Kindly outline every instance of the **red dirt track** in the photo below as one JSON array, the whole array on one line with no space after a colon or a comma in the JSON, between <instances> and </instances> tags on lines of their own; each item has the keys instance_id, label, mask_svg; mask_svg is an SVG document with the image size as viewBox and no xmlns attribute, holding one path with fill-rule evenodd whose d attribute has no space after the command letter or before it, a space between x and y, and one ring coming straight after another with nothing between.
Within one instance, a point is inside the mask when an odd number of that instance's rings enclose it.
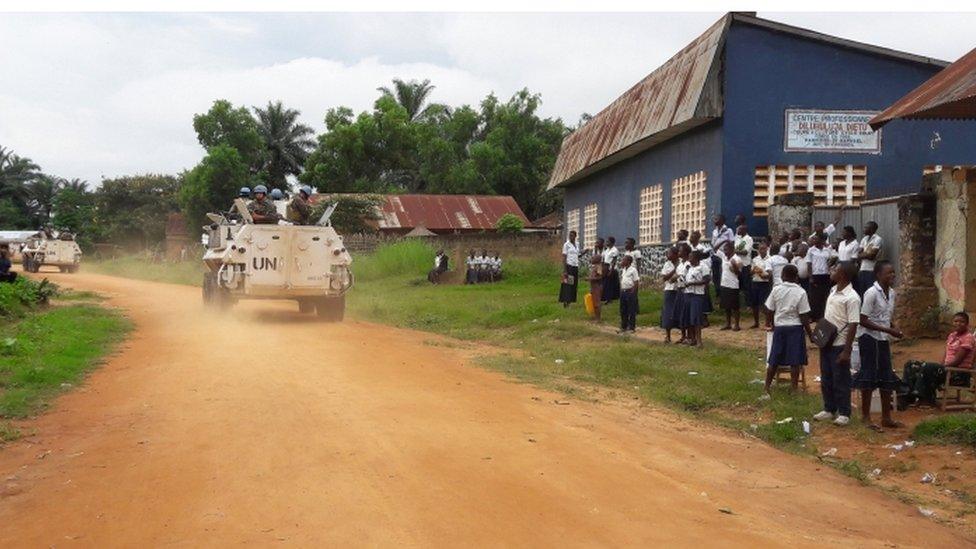
<instances>
[{"instance_id":1,"label":"red dirt track","mask_svg":"<svg viewBox=\"0 0 976 549\"><path fill-rule=\"evenodd\" d=\"M424 343L431 335L358 322L325 325L299 313L292 302L242 302L229 317L204 311L197 289L82 273L45 275L60 283L105 294L136 323L131 339L79 388L59 398L49 412L20 426L37 433L0 449L0 547L77 546L212 546L285 544L295 546L736 546L963 547L972 543L894 499L803 458L788 455L757 442L659 411L613 404L553 403L565 398L469 365L474 351Z\"/></svg>"}]
</instances>

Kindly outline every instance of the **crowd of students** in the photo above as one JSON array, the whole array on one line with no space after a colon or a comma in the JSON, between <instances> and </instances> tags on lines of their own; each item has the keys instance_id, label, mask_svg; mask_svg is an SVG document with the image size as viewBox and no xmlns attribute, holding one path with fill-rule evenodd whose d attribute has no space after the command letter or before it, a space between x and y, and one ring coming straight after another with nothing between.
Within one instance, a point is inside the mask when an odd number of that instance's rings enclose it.
<instances>
[{"instance_id":1,"label":"crowd of students","mask_svg":"<svg viewBox=\"0 0 976 549\"><path fill-rule=\"evenodd\" d=\"M486 250L482 250L480 255L476 255L475 250L471 250L469 255L465 260L466 269L465 284L473 284L491 282L495 282L502 279L502 260L497 252L491 256Z\"/></svg>"},{"instance_id":2,"label":"crowd of students","mask_svg":"<svg viewBox=\"0 0 976 549\"><path fill-rule=\"evenodd\" d=\"M807 340L819 349L823 408L814 418L844 426L850 422L852 388L860 391L862 420L873 429L901 426L892 416L893 392L904 386L893 370L890 341L904 336L892 323L895 300L893 265L879 257L883 244L875 221L866 222L860 240L852 226L842 227L839 238L832 242L840 216L832 224L816 223L808 235L798 228L774 238L752 239L742 216L737 216L731 229L722 215L716 215L710 241L704 243L700 232L677 231L677 242L665 251L665 260L659 273L665 288L660 324L667 344L672 342L672 331L680 331L679 345L702 346L701 332L714 308L710 284L726 320L720 330L740 331L742 301L752 310L752 329L764 328L771 332L764 398L770 398L770 386L779 367L789 367L795 391L800 369L807 364ZM587 276L593 301L605 304L620 298L620 333L635 331L637 323L640 252L630 238L621 254L612 238L598 240L592 252ZM566 306L576 301L580 251L573 230L563 247L564 271L559 300ZM972 364L973 339L951 334L947 344L946 361ZM873 391L881 391L881 424L872 423L870 413ZM861 362L856 374L851 375L851 356L856 341ZM929 379L937 365L917 366L919 380L927 370ZM956 319L965 320L968 331L968 317L962 312ZM595 307L595 319L600 320L600 307ZM968 354L969 359L959 359L959 353Z\"/></svg>"}]
</instances>

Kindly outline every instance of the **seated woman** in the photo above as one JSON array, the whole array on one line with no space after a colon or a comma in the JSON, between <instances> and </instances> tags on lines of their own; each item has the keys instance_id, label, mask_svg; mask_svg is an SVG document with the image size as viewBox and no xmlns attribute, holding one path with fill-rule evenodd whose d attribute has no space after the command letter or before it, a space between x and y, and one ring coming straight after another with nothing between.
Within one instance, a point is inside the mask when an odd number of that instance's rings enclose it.
<instances>
[{"instance_id":1,"label":"seated woman","mask_svg":"<svg viewBox=\"0 0 976 549\"><path fill-rule=\"evenodd\" d=\"M904 366L903 381L908 387L907 393L898 395L898 408L903 409L916 402L924 402L935 406L937 391L945 384L945 367L972 369L976 355L976 339L970 329L968 313L960 312L954 315L952 323L953 329L947 337L945 354L942 363L930 362L910 361ZM950 385L969 385L971 373L957 372L950 377Z\"/></svg>"},{"instance_id":2,"label":"seated woman","mask_svg":"<svg viewBox=\"0 0 976 549\"><path fill-rule=\"evenodd\" d=\"M434 284L438 284L443 273L448 271L448 257L441 248L437 253L434 259L434 267L428 274L428 281Z\"/></svg>"}]
</instances>

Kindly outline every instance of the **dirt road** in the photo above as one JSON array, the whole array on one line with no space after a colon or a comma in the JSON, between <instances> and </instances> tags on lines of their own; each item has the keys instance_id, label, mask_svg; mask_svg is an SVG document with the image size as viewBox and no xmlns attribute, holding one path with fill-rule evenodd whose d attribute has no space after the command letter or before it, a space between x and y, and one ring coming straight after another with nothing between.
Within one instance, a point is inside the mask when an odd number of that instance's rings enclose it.
<instances>
[{"instance_id":1,"label":"dirt road","mask_svg":"<svg viewBox=\"0 0 976 549\"><path fill-rule=\"evenodd\" d=\"M432 336L357 322L329 325L309 321L289 303L255 302L240 305L233 317L206 313L194 288L84 274L48 276L62 283L103 293L135 321L137 330L116 356L30 426L37 434L0 450L0 547L285 544L297 546L422 545L479 546L832 546L964 546L971 543L895 500L804 459L661 412L579 402L554 404L561 397L468 365L468 351L426 343Z\"/></svg>"}]
</instances>

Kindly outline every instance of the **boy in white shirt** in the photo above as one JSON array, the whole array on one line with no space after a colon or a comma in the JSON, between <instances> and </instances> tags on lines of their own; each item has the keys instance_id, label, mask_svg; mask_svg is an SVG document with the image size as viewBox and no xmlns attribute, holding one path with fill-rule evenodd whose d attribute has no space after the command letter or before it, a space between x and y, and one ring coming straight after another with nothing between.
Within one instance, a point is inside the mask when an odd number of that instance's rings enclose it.
<instances>
[{"instance_id":1,"label":"boy in white shirt","mask_svg":"<svg viewBox=\"0 0 976 549\"><path fill-rule=\"evenodd\" d=\"M737 227L734 242L735 249L734 253L739 260L741 265L739 290L741 295L748 296L752 278L751 273L751 269L754 240L748 233L747 225L743 224Z\"/></svg>"},{"instance_id":2,"label":"boy in white shirt","mask_svg":"<svg viewBox=\"0 0 976 549\"><path fill-rule=\"evenodd\" d=\"M678 250L673 247L666 250L666 258L663 264L660 272L661 278L664 283L663 294L663 301L661 321L661 326L666 332L665 343L671 343L671 330L679 324L675 320L675 308L678 290L676 281L677 277L677 268L679 264Z\"/></svg>"},{"instance_id":3,"label":"boy in white shirt","mask_svg":"<svg viewBox=\"0 0 976 549\"><path fill-rule=\"evenodd\" d=\"M636 328L636 319L638 303L639 275L632 256L626 255L621 259L620 285L621 289L620 302L621 326L619 333L635 332Z\"/></svg>"},{"instance_id":4,"label":"boy in white shirt","mask_svg":"<svg viewBox=\"0 0 976 549\"><path fill-rule=\"evenodd\" d=\"M895 276L894 268L889 261L876 261L875 268L876 283L864 292L857 335L861 359L861 367L853 379L853 386L861 391L861 407L862 423L881 433L882 427L895 428L904 426L892 419L892 393L899 388L900 382L893 370L890 343L891 338L903 338L902 332L894 327L892 320L895 304L895 293L892 287ZM881 427L872 423L870 415L871 400L875 389L880 390L882 419Z\"/></svg>"},{"instance_id":5,"label":"boy in white shirt","mask_svg":"<svg viewBox=\"0 0 976 549\"><path fill-rule=\"evenodd\" d=\"M769 398L771 384L779 366L789 366L791 370L791 384L793 391L797 390L800 367L804 366L808 363L805 334L808 338L811 333L808 315L810 308L806 292L797 284L797 270L795 265L786 265L782 271L783 282L772 289L764 305L766 312L766 329L774 332L767 363L767 369L765 383L765 398Z\"/></svg>"},{"instance_id":6,"label":"boy in white shirt","mask_svg":"<svg viewBox=\"0 0 976 549\"><path fill-rule=\"evenodd\" d=\"M836 330L836 335L830 345L820 349L821 388L824 409L813 416L815 420L824 421L833 419L836 425L844 426L849 424L851 411L851 353L857 327L860 321L861 300L850 284L855 275L853 265L835 265L831 271L831 280L835 285L831 290L827 300L824 317Z\"/></svg>"},{"instance_id":7,"label":"boy in white shirt","mask_svg":"<svg viewBox=\"0 0 976 549\"><path fill-rule=\"evenodd\" d=\"M721 251L720 305L725 312L726 324L720 330L727 330L740 331L740 274L744 268L742 261L737 254L733 243L726 240Z\"/></svg>"},{"instance_id":8,"label":"boy in white shirt","mask_svg":"<svg viewBox=\"0 0 976 549\"><path fill-rule=\"evenodd\" d=\"M797 248L796 252L789 263L796 266L798 274L797 281L798 285L806 291L809 291L810 283L810 266L808 258L808 254L809 246L805 243L801 243Z\"/></svg>"},{"instance_id":9,"label":"boy in white shirt","mask_svg":"<svg viewBox=\"0 0 976 549\"><path fill-rule=\"evenodd\" d=\"M770 292L771 288L771 270L768 264L770 258L768 244L765 242L760 242L758 249L758 255L754 258L750 269L752 276L749 295L749 303L752 309L754 321L753 329L759 328L759 315Z\"/></svg>"},{"instance_id":10,"label":"boy in white shirt","mask_svg":"<svg viewBox=\"0 0 976 549\"><path fill-rule=\"evenodd\" d=\"M784 267L790 263L790 259L781 254L780 245L774 242L770 249L770 258L767 263L767 265L771 271L772 285L774 287L782 283L781 273Z\"/></svg>"},{"instance_id":11,"label":"boy in white shirt","mask_svg":"<svg viewBox=\"0 0 976 549\"><path fill-rule=\"evenodd\" d=\"M882 238L876 234L878 227L877 223L873 221L868 221L863 228L864 235L859 244L860 249L856 257L861 260L860 269L857 277L855 289L862 295L875 283L874 268L876 260L880 259L880 253L882 245Z\"/></svg>"}]
</instances>

